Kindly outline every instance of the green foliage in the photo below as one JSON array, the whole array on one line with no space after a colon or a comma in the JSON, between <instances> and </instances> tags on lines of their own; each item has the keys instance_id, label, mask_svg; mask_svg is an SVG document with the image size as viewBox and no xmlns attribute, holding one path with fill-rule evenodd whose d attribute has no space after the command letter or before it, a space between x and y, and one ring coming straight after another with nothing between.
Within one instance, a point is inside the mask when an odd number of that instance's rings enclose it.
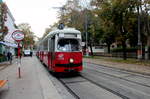
<instances>
[{"instance_id":1,"label":"green foliage","mask_svg":"<svg viewBox=\"0 0 150 99\"><path fill-rule=\"evenodd\" d=\"M31 26L27 23L21 23L23 24L19 24L18 27L24 34L25 36L23 40L23 44L25 49L29 48L32 49L34 45L35 41L34 40L35 35L34 34L31 30Z\"/></svg>"},{"instance_id":2,"label":"green foliage","mask_svg":"<svg viewBox=\"0 0 150 99\"><path fill-rule=\"evenodd\" d=\"M119 48L115 48L111 49L111 52L123 52L123 48L121 47L117 47ZM136 52L138 48L136 47L130 47L132 48L127 48L126 51L129 52Z\"/></svg>"},{"instance_id":3,"label":"green foliage","mask_svg":"<svg viewBox=\"0 0 150 99\"><path fill-rule=\"evenodd\" d=\"M8 27L6 26L5 25L5 21L7 21L7 12L8 8L6 4L2 2L0 2L0 33L3 35L0 35L0 40L3 40L6 35L7 35L8 31Z\"/></svg>"},{"instance_id":4,"label":"green foliage","mask_svg":"<svg viewBox=\"0 0 150 99\"><path fill-rule=\"evenodd\" d=\"M85 41L85 27L87 24L88 40L88 41L92 42L94 46L95 45L99 44L100 41L109 45L115 42L120 42L118 43L123 45L121 46L125 46L125 43L128 39L128 41L132 47L133 47L137 46L137 42L138 24L138 17L137 8L139 7L141 11L140 10L141 22L141 32L142 44L145 45L148 41L147 37L149 37L150 35L150 14L149 16L150 10L150 0L100 0L91 0L90 4L91 4L89 7L85 8L85 5L82 5L79 0L70 0L62 7L66 7L64 11L60 10L61 14L60 12L59 18L60 18L59 22L63 21L66 26L73 27L80 30L82 33L83 40ZM85 0L84 1L87 3Z\"/></svg>"}]
</instances>

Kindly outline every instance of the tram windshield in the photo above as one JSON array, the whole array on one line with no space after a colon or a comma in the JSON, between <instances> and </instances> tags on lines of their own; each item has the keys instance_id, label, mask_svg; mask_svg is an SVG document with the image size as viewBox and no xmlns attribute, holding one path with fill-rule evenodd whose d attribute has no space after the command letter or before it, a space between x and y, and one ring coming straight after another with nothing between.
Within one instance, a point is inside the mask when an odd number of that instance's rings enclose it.
<instances>
[{"instance_id":1,"label":"tram windshield","mask_svg":"<svg viewBox=\"0 0 150 99\"><path fill-rule=\"evenodd\" d=\"M58 49L60 51L67 52L76 51L80 51L81 50L81 46L79 42L79 40L75 39L60 39L58 42L57 50Z\"/></svg>"}]
</instances>

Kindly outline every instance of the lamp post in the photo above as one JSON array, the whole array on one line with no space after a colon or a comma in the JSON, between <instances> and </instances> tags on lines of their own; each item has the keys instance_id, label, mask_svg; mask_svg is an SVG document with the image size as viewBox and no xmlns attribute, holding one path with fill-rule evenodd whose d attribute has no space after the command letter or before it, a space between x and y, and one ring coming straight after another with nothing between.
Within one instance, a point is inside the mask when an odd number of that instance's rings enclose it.
<instances>
[{"instance_id":1,"label":"lamp post","mask_svg":"<svg viewBox=\"0 0 150 99\"><path fill-rule=\"evenodd\" d=\"M140 27L140 23L141 19L140 21L140 15L139 6L137 7L138 15L138 45L137 43L138 47L137 53L137 57L140 61L142 58L142 46L141 38L141 34L140 30L141 32ZM141 1L142 0L140 0L140 1Z\"/></svg>"},{"instance_id":2,"label":"lamp post","mask_svg":"<svg viewBox=\"0 0 150 99\"><path fill-rule=\"evenodd\" d=\"M87 13L85 11L85 27L86 39L86 56L90 56L89 55L88 42L88 38L87 27Z\"/></svg>"}]
</instances>

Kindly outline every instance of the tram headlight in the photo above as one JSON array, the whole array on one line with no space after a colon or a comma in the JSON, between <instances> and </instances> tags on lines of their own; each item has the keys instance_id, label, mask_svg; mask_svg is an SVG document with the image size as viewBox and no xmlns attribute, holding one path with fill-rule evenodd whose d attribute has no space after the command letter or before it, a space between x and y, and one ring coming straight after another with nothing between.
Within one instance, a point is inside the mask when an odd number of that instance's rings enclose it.
<instances>
[{"instance_id":1,"label":"tram headlight","mask_svg":"<svg viewBox=\"0 0 150 99\"><path fill-rule=\"evenodd\" d=\"M72 63L74 62L74 59L70 58L69 62L70 60L70 63Z\"/></svg>"}]
</instances>

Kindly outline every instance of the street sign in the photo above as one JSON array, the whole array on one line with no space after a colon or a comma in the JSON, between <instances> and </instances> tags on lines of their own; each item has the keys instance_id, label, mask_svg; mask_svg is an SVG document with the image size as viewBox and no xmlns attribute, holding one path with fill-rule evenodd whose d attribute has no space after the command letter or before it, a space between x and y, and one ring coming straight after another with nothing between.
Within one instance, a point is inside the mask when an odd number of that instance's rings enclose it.
<instances>
[{"instance_id":1,"label":"street sign","mask_svg":"<svg viewBox=\"0 0 150 99\"><path fill-rule=\"evenodd\" d=\"M14 31L12 34L12 38L16 41L18 42L18 74L20 79L21 77L21 67L20 69L21 61L21 53L20 40L21 42L24 38L24 33L22 31L18 30ZM19 62L19 60L20 60L20 61Z\"/></svg>"},{"instance_id":2,"label":"street sign","mask_svg":"<svg viewBox=\"0 0 150 99\"><path fill-rule=\"evenodd\" d=\"M24 39L24 33L22 31L18 30L17 30L12 33L12 37L15 41L19 42Z\"/></svg>"}]
</instances>

